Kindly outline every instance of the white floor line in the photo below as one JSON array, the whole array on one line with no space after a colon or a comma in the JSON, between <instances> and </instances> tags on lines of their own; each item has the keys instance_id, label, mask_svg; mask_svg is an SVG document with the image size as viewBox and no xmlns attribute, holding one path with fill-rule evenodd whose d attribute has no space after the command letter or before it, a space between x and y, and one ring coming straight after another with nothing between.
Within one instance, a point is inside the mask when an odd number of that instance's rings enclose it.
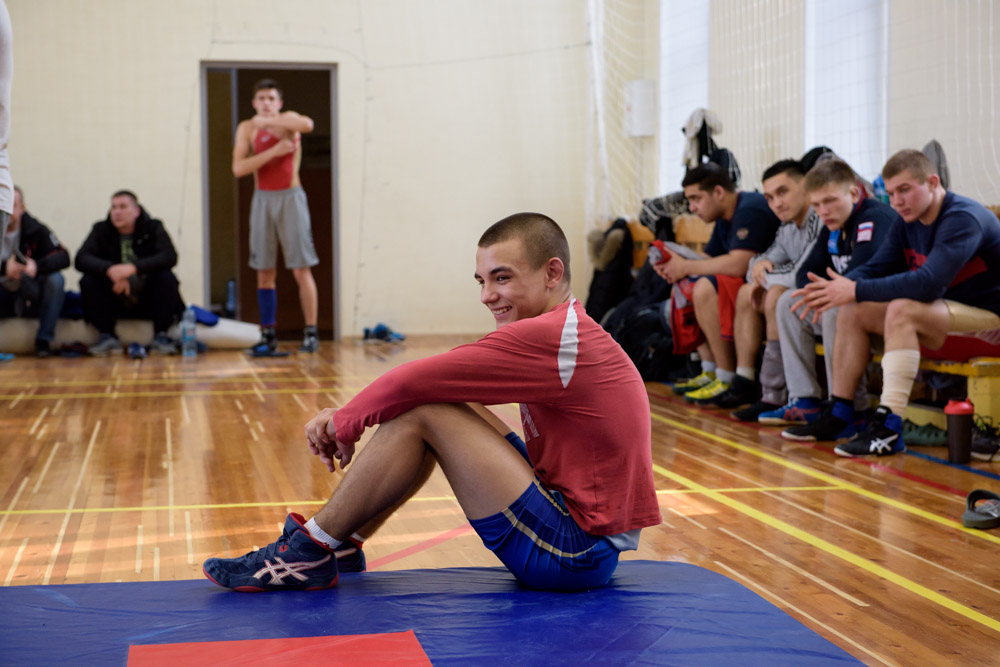
<instances>
[{"instance_id":1,"label":"white floor line","mask_svg":"<svg viewBox=\"0 0 1000 667\"><path fill-rule=\"evenodd\" d=\"M29 431L29 435L33 435L49 411L49 407L45 407L39 415Z\"/></svg>"},{"instance_id":2,"label":"white floor line","mask_svg":"<svg viewBox=\"0 0 1000 667\"><path fill-rule=\"evenodd\" d=\"M28 538L24 538L14 557L9 571L3 585L5 586L9 586L12 580L28 542Z\"/></svg>"},{"instance_id":3,"label":"white floor line","mask_svg":"<svg viewBox=\"0 0 1000 667\"><path fill-rule=\"evenodd\" d=\"M51 554L50 561L43 578L42 585L48 585L57 559L74 506L76 498L83 480L89 460L94 448L99 430L102 422L98 420L92 433L89 444L82 462L79 474L71 496L70 501Z\"/></svg>"},{"instance_id":4,"label":"white floor line","mask_svg":"<svg viewBox=\"0 0 1000 667\"><path fill-rule=\"evenodd\" d=\"M18 500L28 481L26 476L21 482L7 509L9 511L13 510ZM0 521L0 534L2 534L5 525L10 515L11 514L5 514Z\"/></svg>"},{"instance_id":5,"label":"white floor line","mask_svg":"<svg viewBox=\"0 0 1000 667\"><path fill-rule=\"evenodd\" d=\"M37 493L48 471L50 466L54 459L55 455L61 444L62 443L56 442L32 490L32 494Z\"/></svg>"}]
</instances>

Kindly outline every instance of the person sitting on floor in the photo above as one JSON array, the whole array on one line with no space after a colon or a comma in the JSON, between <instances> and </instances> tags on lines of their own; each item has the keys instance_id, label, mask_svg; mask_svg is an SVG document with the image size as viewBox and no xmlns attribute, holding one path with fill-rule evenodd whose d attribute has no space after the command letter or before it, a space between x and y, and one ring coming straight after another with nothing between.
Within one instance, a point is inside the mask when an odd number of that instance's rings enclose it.
<instances>
[{"instance_id":1,"label":"person sitting on floor","mask_svg":"<svg viewBox=\"0 0 1000 667\"><path fill-rule=\"evenodd\" d=\"M818 441L854 436L854 415L852 394L870 360L872 336L883 336L885 351L882 358L883 388L879 405L866 429L848 442L838 445L834 451L842 456L891 455L906 451L902 435L902 416L919 367L921 345L933 349L941 348L948 334L994 332L1000 328L1000 219L979 203L946 190L928 157L917 150L905 149L892 156L881 171L890 203L906 224L896 224L870 260L843 275L829 268L825 277L810 272L810 283L795 293L797 310L815 319L839 305L834 345L833 404L808 426Z\"/></svg>"},{"instance_id":2,"label":"person sitting on floor","mask_svg":"<svg viewBox=\"0 0 1000 667\"><path fill-rule=\"evenodd\" d=\"M0 253L0 317L38 317L39 325L35 339L35 352L38 357L49 357L52 352L51 347L59 317L65 299L64 280L61 271L70 265L69 254L52 231L25 211L23 191L15 184L13 210Z\"/></svg>"},{"instance_id":3,"label":"person sitting on floor","mask_svg":"<svg viewBox=\"0 0 1000 667\"><path fill-rule=\"evenodd\" d=\"M655 267L660 276L673 284L687 277L696 277L692 299L698 326L707 341L697 348L702 360L702 374L674 386L675 393L682 393L687 401L707 404L730 388L735 372L748 375L748 369L736 368L733 341L733 323L736 294L743 283L751 257L771 246L780 223L769 207L764 196L755 192L739 191L727 171L714 163L707 163L687 171L682 183L691 212L706 222L714 222L713 234L705 248L706 259L687 259L677 256Z\"/></svg>"},{"instance_id":4,"label":"person sitting on floor","mask_svg":"<svg viewBox=\"0 0 1000 667\"><path fill-rule=\"evenodd\" d=\"M652 473L649 402L642 379L619 345L589 316L570 292L569 245L556 222L538 213L518 213L493 224L480 238L475 262L481 301L494 316L497 329L478 341L435 356L409 362L382 375L339 410L324 409L305 426L309 447L333 473L338 459L343 469L352 461L356 444L367 426L380 426L336 487L327 505L308 521L296 513L287 516L283 535L270 545L237 558L211 558L204 563L205 576L221 586L241 591L322 589L336 585L340 571L363 569L356 548L340 549L356 535L368 535L421 486L438 462L473 528L519 582L538 590L578 591L605 585L617 566L620 552L637 548L641 529L661 523ZM483 406L520 402L524 440Z\"/></svg>"},{"instance_id":5,"label":"person sitting on floor","mask_svg":"<svg viewBox=\"0 0 1000 667\"><path fill-rule=\"evenodd\" d=\"M83 275L80 286L85 319L97 329L100 335L97 343L88 349L95 356L122 353L122 344L114 332L118 318L152 319L154 327L153 351L163 354L177 354L177 345L166 333L184 311L184 305L179 293L179 284L171 269L177 263L177 253L162 222L152 218L139 203L135 194L127 190L120 190L112 195L110 212L104 220L95 223L76 256L75 266Z\"/></svg>"}]
</instances>

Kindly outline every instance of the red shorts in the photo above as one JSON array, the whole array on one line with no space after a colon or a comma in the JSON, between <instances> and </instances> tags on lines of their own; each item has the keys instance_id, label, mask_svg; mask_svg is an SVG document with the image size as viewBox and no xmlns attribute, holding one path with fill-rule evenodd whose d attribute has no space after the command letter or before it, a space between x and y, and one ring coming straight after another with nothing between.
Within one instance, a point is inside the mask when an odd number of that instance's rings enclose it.
<instances>
[{"instance_id":1,"label":"red shorts","mask_svg":"<svg viewBox=\"0 0 1000 667\"><path fill-rule=\"evenodd\" d=\"M734 337L734 323L737 295L740 288L745 282L742 276L713 275L718 295L718 309L720 322L721 336L724 340L732 341Z\"/></svg>"}]
</instances>

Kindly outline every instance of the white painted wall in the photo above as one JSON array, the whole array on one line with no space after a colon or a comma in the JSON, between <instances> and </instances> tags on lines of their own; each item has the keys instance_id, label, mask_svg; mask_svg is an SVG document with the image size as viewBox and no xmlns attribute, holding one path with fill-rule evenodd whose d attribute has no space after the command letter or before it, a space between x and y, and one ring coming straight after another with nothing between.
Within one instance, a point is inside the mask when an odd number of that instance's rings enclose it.
<instances>
[{"instance_id":1,"label":"white painted wall","mask_svg":"<svg viewBox=\"0 0 1000 667\"><path fill-rule=\"evenodd\" d=\"M575 0L468 2L461 0L294 0L171 0L8 0L14 30L15 64L10 150L14 180L24 187L29 211L52 226L71 251L80 246L92 222L105 216L111 191L125 186L136 191L149 211L165 222L182 257L177 270L186 299L200 301L203 293L202 128L199 71L201 61L336 63L338 70L339 310L341 335L354 335L379 320L404 333L483 332L492 328L492 318L478 302L478 289L473 279L475 240L489 224L515 211L534 210L549 214L565 227L574 255L574 292L585 299L590 270L585 257L586 5ZM78 276L68 270L71 286Z\"/></svg>"}]
</instances>

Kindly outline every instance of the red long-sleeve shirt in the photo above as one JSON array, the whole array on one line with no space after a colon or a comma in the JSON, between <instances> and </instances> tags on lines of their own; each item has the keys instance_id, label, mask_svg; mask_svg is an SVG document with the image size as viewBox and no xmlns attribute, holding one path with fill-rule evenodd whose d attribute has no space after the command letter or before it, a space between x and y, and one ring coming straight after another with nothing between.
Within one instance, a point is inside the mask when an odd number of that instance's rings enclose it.
<instances>
[{"instance_id":1,"label":"red long-sleeve shirt","mask_svg":"<svg viewBox=\"0 0 1000 667\"><path fill-rule=\"evenodd\" d=\"M338 440L355 443L366 427L385 422L415 407L428 403L475 402L487 405L519 402L527 449L536 474L546 488L561 492L572 516L586 532L596 535L612 535L661 523L652 475L649 402L645 387L634 366L616 342L586 314L582 305L573 298L546 314L508 324L477 341L425 359L410 362L382 375L333 416Z\"/></svg>"}]
</instances>

